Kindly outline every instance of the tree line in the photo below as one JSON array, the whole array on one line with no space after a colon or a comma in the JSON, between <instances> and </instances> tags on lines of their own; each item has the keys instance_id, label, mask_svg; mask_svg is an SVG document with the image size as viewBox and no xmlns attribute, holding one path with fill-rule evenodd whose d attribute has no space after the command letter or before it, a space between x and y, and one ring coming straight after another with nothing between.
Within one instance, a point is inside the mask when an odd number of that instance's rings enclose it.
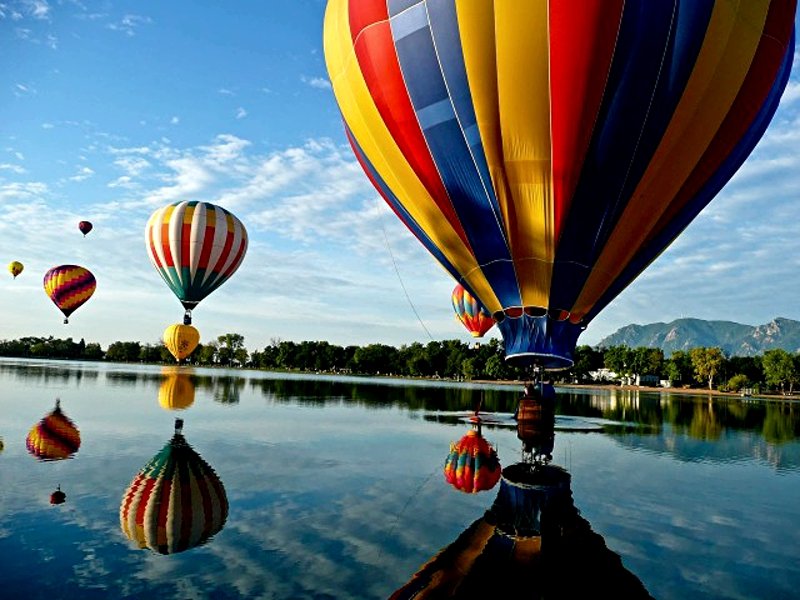
<instances>
[{"instance_id":1,"label":"tree line","mask_svg":"<svg viewBox=\"0 0 800 600\"><path fill-rule=\"evenodd\" d=\"M273 340L261 350L247 351L242 334L226 333L205 344L200 344L185 362L196 366L217 366L309 372L437 378L460 380L526 380L531 374L529 370L511 365L505 361L502 342L496 339L472 345L456 340L432 341L425 344L416 342L398 347L382 344L340 346L323 341L294 341ZM571 369L547 374L555 383L583 383L639 381L646 377L678 387L699 387L735 392L750 390L756 393L775 391L791 394L800 379L800 354L778 349L769 350L758 356L728 356L718 347L704 347L676 351L668 358L658 348L617 346L599 347L580 345L574 352L575 363ZM175 364L175 360L163 343L154 344L131 341L114 341L104 351L99 344L51 337L30 337L0 341L0 356L124 362Z\"/></svg>"}]
</instances>

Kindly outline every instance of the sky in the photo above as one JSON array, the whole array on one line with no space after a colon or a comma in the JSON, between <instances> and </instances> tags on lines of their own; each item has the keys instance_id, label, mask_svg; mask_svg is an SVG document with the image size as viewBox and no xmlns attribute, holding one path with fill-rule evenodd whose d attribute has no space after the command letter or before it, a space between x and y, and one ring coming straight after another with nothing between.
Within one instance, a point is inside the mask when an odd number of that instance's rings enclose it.
<instances>
[{"instance_id":1,"label":"sky","mask_svg":"<svg viewBox=\"0 0 800 600\"><path fill-rule=\"evenodd\" d=\"M321 43L325 0L242 0L234 3L187 1L0 0L0 264L19 259L26 267L20 277L0 276L0 340L43 335L108 344L118 340L157 344L165 327L182 319L183 309L150 263L144 244L144 227L151 213L165 204L185 200L208 201L229 209L246 225L251 245L239 270L195 309L193 322L205 342L230 331L242 334L250 351L279 340L325 340L338 345L381 343L396 345L447 339L473 340L453 315L450 297L454 282L384 204L357 164L348 145L326 71ZM778 317L800 319L800 75L796 52L792 77L768 131L740 171L682 235L591 323L578 342L593 345L623 326L693 317L759 325ZM72 315L68 326L42 289L42 277L50 266L78 263L92 271L98 282L94 296ZM95 229L84 238L76 227L79 220L91 220Z\"/></svg>"}]
</instances>

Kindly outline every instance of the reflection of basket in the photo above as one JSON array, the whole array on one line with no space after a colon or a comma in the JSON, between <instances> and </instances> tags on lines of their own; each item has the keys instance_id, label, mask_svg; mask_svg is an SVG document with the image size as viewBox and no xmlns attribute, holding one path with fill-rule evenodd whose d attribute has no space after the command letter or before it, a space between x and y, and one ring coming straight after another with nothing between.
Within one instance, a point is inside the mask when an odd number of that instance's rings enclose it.
<instances>
[{"instance_id":1,"label":"reflection of basket","mask_svg":"<svg viewBox=\"0 0 800 600\"><path fill-rule=\"evenodd\" d=\"M542 534L542 517L551 522L557 520L565 507L572 507L571 491L570 487L571 477L563 468L551 465L532 465L525 463L515 463L503 469L500 489L491 511L497 521L497 527L510 535L528 537Z\"/></svg>"}]
</instances>

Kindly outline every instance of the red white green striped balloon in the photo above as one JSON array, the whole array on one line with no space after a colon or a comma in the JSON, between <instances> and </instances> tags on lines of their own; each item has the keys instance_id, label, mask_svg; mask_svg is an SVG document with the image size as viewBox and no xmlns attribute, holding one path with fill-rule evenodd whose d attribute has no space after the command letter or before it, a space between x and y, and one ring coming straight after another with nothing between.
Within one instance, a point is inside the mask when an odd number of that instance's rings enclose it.
<instances>
[{"instance_id":1,"label":"red white green striped balloon","mask_svg":"<svg viewBox=\"0 0 800 600\"><path fill-rule=\"evenodd\" d=\"M238 218L222 207L207 202L185 201L171 204L156 210L151 216L145 229L145 242L152 263L172 291L187 310L193 309L198 303L224 283L239 268L247 250L248 240L246 229Z\"/></svg>"},{"instance_id":2,"label":"red white green striped balloon","mask_svg":"<svg viewBox=\"0 0 800 600\"><path fill-rule=\"evenodd\" d=\"M181 433L177 432L171 440L136 476L123 496L120 508L120 523L123 533L141 548L148 548L161 554L174 554L202 544L222 529L228 515L228 503L226 493L221 481L212 468L192 449Z\"/></svg>"}]
</instances>

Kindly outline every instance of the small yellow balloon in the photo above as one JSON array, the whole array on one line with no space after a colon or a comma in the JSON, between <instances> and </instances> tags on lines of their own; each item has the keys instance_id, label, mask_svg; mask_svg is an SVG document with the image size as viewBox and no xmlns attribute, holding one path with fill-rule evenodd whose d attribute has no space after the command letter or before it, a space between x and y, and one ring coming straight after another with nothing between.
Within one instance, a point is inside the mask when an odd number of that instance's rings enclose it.
<instances>
[{"instance_id":1,"label":"small yellow balloon","mask_svg":"<svg viewBox=\"0 0 800 600\"><path fill-rule=\"evenodd\" d=\"M158 399L161 407L167 410L181 410L189 408L193 404L195 397L195 387L189 375L180 373L169 373L162 382L159 391Z\"/></svg>"},{"instance_id":2,"label":"small yellow balloon","mask_svg":"<svg viewBox=\"0 0 800 600\"><path fill-rule=\"evenodd\" d=\"M198 330L191 325L179 324L173 324L166 328L163 336L163 340L166 346L178 362L189 356L196 348L200 340L200 335Z\"/></svg>"},{"instance_id":3,"label":"small yellow balloon","mask_svg":"<svg viewBox=\"0 0 800 600\"><path fill-rule=\"evenodd\" d=\"M8 266L8 269L14 278L21 273L24 269L24 265L20 262L16 261L11 261Z\"/></svg>"}]
</instances>

